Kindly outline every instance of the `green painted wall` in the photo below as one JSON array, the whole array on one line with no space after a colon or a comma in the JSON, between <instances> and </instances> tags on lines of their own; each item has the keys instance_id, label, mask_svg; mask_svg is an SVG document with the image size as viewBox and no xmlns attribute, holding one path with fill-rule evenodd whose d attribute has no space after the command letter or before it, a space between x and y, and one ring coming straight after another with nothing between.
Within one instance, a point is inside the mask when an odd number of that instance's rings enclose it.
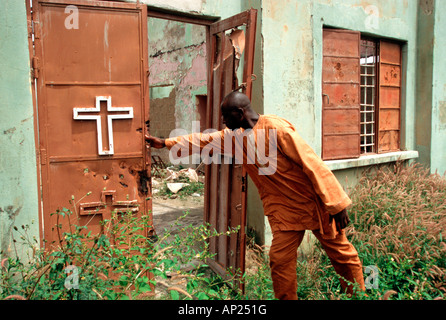
<instances>
[{"instance_id":1,"label":"green painted wall","mask_svg":"<svg viewBox=\"0 0 446 320\"><path fill-rule=\"evenodd\" d=\"M36 160L33 107L30 80L30 73L25 2L13 0L2 0L0 12L0 164L0 246L2 251L1 258L17 253L23 257L26 253L26 246L22 247L20 237L15 231L14 236L19 242L15 247L11 242L14 225L21 230L21 225L30 225L29 237L39 239L38 222L38 202Z\"/></svg>"},{"instance_id":2,"label":"green painted wall","mask_svg":"<svg viewBox=\"0 0 446 320\"><path fill-rule=\"evenodd\" d=\"M421 7L418 13L417 56L417 62L416 77L417 81L416 102L416 146L420 153L419 161L428 166L431 160L431 151L430 153L432 134L432 104L432 96L433 88L432 84L433 72L433 39L434 35L432 31L434 28L434 6L429 6L426 1Z\"/></svg>"},{"instance_id":3,"label":"green painted wall","mask_svg":"<svg viewBox=\"0 0 446 320\"><path fill-rule=\"evenodd\" d=\"M446 168L446 80L446 61L445 57L446 49L446 15L446 1L435 0L435 22L433 42L433 58L432 105L432 136L431 159L431 171L437 171L441 174L445 174Z\"/></svg>"},{"instance_id":4,"label":"green painted wall","mask_svg":"<svg viewBox=\"0 0 446 320\"><path fill-rule=\"evenodd\" d=\"M446 43L444 35L446 31L446 23L444 15L446 7L446 1L437 0L436 1L422 2L418 14L418 27L417 70L416 77L417 81L416 94L417 98L416 119L416 146L420 153L420 157L419 161L423 164L431 168L431 172L437 172L444 175L446 169L446 142L444 138L446 131L446 75L444 71L446 67L446 62L444 58L444 53L446 49Z\"/></svg>"},{"instance_id":5,"label":"green painted wall","mask_svg":"<svg viewBox=\"0 0 446 320\"><path fill-rule=\"evenodd\" d=\"M322 95L321 89L322 73L322 29L324 25L334 27L359 31L373 36L395 38L406 43L403 52L407 70L415 70L416 64L415 46L416 42L416 23L417 1L396 1L316 0L283 1L263 0L262 29L264 53L264 103L265 113L274 113L284 116L296 125L303 138L320 154L321 150L321 117ZM414 148L414 140L415 72L407 72L404 87L406 96L403 115L405 126L402 133L405 147L409 149Z\"/></svg>"},{"instance_id":6,"label":"green painted wall","mask_svg":"<svg viewBox=\"0 0 446 320\"><path fill-rule=\"evenodd\" d=\"M402 144L404 149L411 150L415 148L414 127L415 129L416 83L415 73L416 67L417 11L417 1L400 1L316 0L290 0L284 1L262 0L262 27L264 112L280 115L290 120L296 127L301 135L314 149L317 153L321 154L322 82L322 31L324 26L355 30L376 37L397 39L403 42L403 72L407 71L403 80L403 89L405 96L402 102L404 111L402 115ZM349 190L354 186L367 166L344 169L334 172L341 184ZM268 243L271 235L265 234L265 242Z\"/></svg>"}]
</instances>

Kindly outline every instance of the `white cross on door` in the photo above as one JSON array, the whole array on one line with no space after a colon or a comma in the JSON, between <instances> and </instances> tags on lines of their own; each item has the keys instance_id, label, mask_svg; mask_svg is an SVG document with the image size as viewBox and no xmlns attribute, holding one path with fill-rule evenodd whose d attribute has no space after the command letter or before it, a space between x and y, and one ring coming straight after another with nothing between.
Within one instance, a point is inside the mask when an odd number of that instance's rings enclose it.
<instances>
[{"instance_id":1,"label":"white cross on door","mask_svg":"<svg viewBox=\"0 0 446 320\"><path fill-rule=\"evenodd\" d=\"M111 102L111 96L96 96L96 103L94 108L73 108L74 120L96 120L97 125L98 149L98 155L110 155L114 154L113 134L112 121L116 119L129 119L133 118L133 107L112 107ZM107 105L107 112L126 112L128 113L116 114L107 114L108 140L109 143L108 150L104 150L103 143L101 114L90 114L93 113L99 113L100 111L102 101L106 101ZM91 113L87 115L82 115L78 113Z\"/></svg>"}]
</instances>

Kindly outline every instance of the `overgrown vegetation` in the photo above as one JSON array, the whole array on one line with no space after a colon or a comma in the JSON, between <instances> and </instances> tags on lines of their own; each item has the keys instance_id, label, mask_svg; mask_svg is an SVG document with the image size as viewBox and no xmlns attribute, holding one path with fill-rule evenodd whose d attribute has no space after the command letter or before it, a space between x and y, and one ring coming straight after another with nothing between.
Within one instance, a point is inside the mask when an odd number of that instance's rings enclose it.
<instances>
[{"instance_id":1,"label":"overgrown vegetation","mask_svg":"<svg viewBox=\"0 0 446 320\"><path fill-rule=\"evenodd\" d=\"M364 267L376 268L378 277L369 272L365 272L364 276L372 288L366 290L366 295L358 294L355 299L430 299L443 298L446 292L446 179L438 174L430 174L428 170L418 165L404 165L398 162L395 166L382 168L364 175L351 193L353 204L349 211L351 223L347 230L348 237L357 250ZM340 285L327 257L316 243L312 258L298 264L299 282L298 296L303 299L330 299L349 298L340 293Z\"/></svg>"},{"instance_id":2,"label":"overgrown vegetation","mask_svg":"<svg viewBox=\"0 0 446 320\"><path fill-rule=\"evenodd\" d=\"M195 227L182 225L182 218L178 219L175 232L167 230L163 237L154 243L140 233L152 223L145 218L136 219L131 214L115 215L106 223L108 234L93 235L84 227L73 224L70 231L62 233L60 248L51 252L34 249L31 262L27 263L11 258L3 259L0 283L0 298L55 299L274 299L267 254L251 240L248 244L247 257L247 269L243 279L246 289L244 293L231 288L232 279L222 279L210 271L205 260L210 257L207 239L220 235L205 225ZM444 297L446 290L446 246L445 242L446 214L446 179L416 165L405 166L399 163L392 168L384 167L365 175L351 193L353 204L349 211L351 223L347 230L347 235L358 251L364 267L373 266L378 273L378 278L373 278L373 287L353 297L349 297L340 292L339 278L317 242L304 261L298 261L298 295L300 299L436 299ZM15 230L16 240L26 242L35 249L36 243L27 236L27 225ZM74 272L68 266L77 266L78 288L66 280L74 277ZM74 215L70 210L64 209L56 213L62 218ZM196 266L186 271L184 267L191 264ZM228 236L237 230L228 230Z\"/></svg>"},{"instance_id":3,"label":"overgrown vegetation","mask_svg":"<svg viewBox=\"0 0 446 320\"><path fill-rule=\"evenodd\" d=\"M23 262L16 258L6 258L2 260L2 270L0 280L0 299L43 299L48 300L89 299L178 299L182 298L199 299L221 298L230 292L227 281L215 276L205 276L206 267L205 260L211 257L207 248L209 239L221 235L204 224L198 227L184 226L180 222L188 214L186 213L176 221L175 228L180 231L173 233L167 229L162 238L155 242L143 234L145 229L152 227L147 215L136 219L131 212L114 214L109 221L104 221L104 228L107 234L93 235L86 227L70 223L69 231L61 232L61 242L55 250L49 251L35 249L38 242L27 235L28 226L14 229L19 239L14 239L14 245L19 241L27 243L34 250L29 262ZM162 280L174 276L186 279L185 288L171 286ZM61 219L75 219L72 211L65 208L55 213ZM185 272L181 268L193 261L199 261L198 267ZM155 295L155 287L166 286L164 291L166 295ZM238 230L228 230L224 235L230 235ZM59 222L57 228L61 229Z\"/></svg>"}]
</instances>

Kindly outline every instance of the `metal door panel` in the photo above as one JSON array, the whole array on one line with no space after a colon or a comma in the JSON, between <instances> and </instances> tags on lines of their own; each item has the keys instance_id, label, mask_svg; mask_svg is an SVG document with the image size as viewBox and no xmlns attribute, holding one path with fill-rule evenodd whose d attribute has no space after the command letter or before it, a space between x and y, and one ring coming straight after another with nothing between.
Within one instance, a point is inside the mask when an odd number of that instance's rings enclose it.
<instances>
[{"instance_id":1,"label":"metal door panel","mask_svg":"<svg viewBox=\"0 0 446 320\"><path fill-rule=\"evenodd\" d=\"M220 104L224 96L234 90L240 85L243 92L251 98L256 22L257 11L252 9L227 19L210 25L209 52L210 52L208 94L208 127L220 130L224 127L221 121ZM205 194L205 220L219 232L225 232L230 228L240 227L239 232L230 236L224 235L210 240L210 251L215 254L215 259L209 262L210 266L223 276L227 275L228 270L244 272L246 227L246 174L241 165L230 165L222 156L222 164L210 164L206 169L206 178L207 190ZM243 73L240 84L236 74L238 63L235 58L234 48L229 39L230 32L242 27L245 33L245 52L243 56Z\"/></svg>"},{"instance_id":2,"label":"metal door panel","mask_svg":"<svg viewBox=\"0 0 446 320\"><path fill-rule=\"evenodd\" d=\"M106 231L100 221L109 220L113 211L130 211L136 215L151 215L150 186L149 182L150 160L144 141L145 122L148 118L147 43L146 5L93 1L71 1L53 0L49 1L34 1L33 6L36 58L38 62L37 93L39 124L40 163L42 175L42 223L44 243L57 245L61 234L54 225L62 224L65 231L68 225L68 218L57 220L56 210L66 207L73 211L71 219L97 233ZM74 5L78 8L79 28L67 28L64 23L68 15L65 11L66 5Z\"/></svg>"},{"instance_id":3,"label":"metal door panel","mask_svg":"<svg viewBox=\"0 0 446 320\"><path fill-rule=\"evenodd\" d=\"M121 10L110 8L104 11L104 6L99 7L78 5L79 15L79 24L77 29L66 29L65 24L68 15L65 11L66 6L71 3L67 1L66 5L45 5L40 19L41 25L41 32L45 42L45 48L42 61L45 66L45 74L47 81L57 83L72 81L86 82L91 83L117 81L123 82L132 81L140 82L140 53L139 49L140 35L139 17L134 10ZM92 1L84 2L89 5Z\"/></svg>"},{"instance_id":4,"label":"metal door panel","mask_svg":"<svg viewBox=\"0 0 446 320\"><path fill-rule=\"evenodd\" d=\"M94 159L101 159L98 150L98 127L95 120L74 120L74 110L78 108L90 109L86 112L78 112L82 116L101 115L103 149L108 151L107 140L108 130L112 133L116 144L114 148L114 156L119 157L124 155L143 156L143 142L141 138L135 139L135 134L145 126L141 121L144 116L141 106L140 88L136 86L107 86L103 85L91 86L78 86L74 85L54 86L48 85L46 89L47 94L46 105L48 110L47 115L47 120L51 125L51 131L58 134L48 136L47 144L51 147L48 150L48 156L52 159ZM113 119L111 129L107 122L107 115L129 114L125 112L106 112L106 102L101 102L101 112L93 112L96 102L96 97L111 97L111 107L121 107L132 108L133 119Z\"/></svg>"}]
</instances>

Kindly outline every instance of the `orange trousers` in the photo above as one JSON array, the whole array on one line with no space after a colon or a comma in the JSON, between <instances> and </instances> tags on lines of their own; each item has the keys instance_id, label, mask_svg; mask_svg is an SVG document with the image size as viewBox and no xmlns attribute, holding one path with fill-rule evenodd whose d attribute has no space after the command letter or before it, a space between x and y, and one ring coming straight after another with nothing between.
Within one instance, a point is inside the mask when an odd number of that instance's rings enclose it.
<instances>
[{"instance_id":1,"label":"orange trousers","mask_svg":"<svg viewBox=\"0 0 446 320\"><path fill-rule=\"evenodd\" d=\"M282 300L297 300L297 275L296 271L297 263L297 250L304 236L305 231L277 231L273 233L273 239L269 254L270 258L271 273L275 295L276 298ZM357 283L362 290L365 290L362 265L356 250L346 237L343 229L335 239L329 240L322 238L318 230L313 230L312 232L320 242L323 248L327 254L336 272L342 277L340 280L342 288L348 293L353 294L353 288L351 284L349 287L343 278L352 283Z\"/></svg>"}]
</instances>

